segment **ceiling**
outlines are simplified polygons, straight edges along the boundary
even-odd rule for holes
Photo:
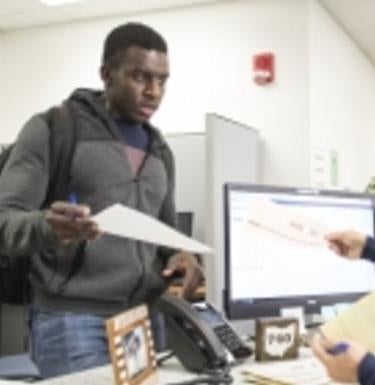
[[[375,65],[375,0],[320,0],[320,2],[323,6],[341,26],[353,39],[368,58]]]
[[[231,0],[113,0],[84,0],[80,3],[75,3],[57,7],[47,7],[41,4],[36,0],[0,0],[0,31],[7,31],[15,29],[59,23],[124,14],[155,11],[170,8],[176,8]],[[346,31],[375,65],[375,0],[318,0],[323,6]]]
[[[37,0],[0,0],[0,31],[5,31],[22,28],[74,21],[95,18],[143,12],[148,12],[158,10],[183,7],[218,2],[224,0],[120,0],[86,0],[76,3],[67,4],[63,6],[48,7],[42,4]]]

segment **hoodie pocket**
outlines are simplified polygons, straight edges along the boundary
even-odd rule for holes
[[[105,234],[99,239],[94,241],[88,241],[85,250],[85,260],[80,271],[69,280],[63,288],[63,295],[68,297],[85,298],[95,300],[100,300],[120,302],[124,302],[128,300],[129,294],[134,288],[139,280],[141,275],[141,267],[136,255],[136,242]]]

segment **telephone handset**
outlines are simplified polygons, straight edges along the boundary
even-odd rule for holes
[[[218,369],[223,368],[228,365],[228,351],[235,356],[237,355],[232,353],[239,353],[243,357],[251,355],[251,350],[242,343],[235,332],[216,310],[208,303],[191,304],[184,300],[168,294],[164,294],[158,301],[158,307],[160,312],[164,315],[167,332],[167,342],[168,346],[175,354],[185,368],[195,372],[201,372],[210,369]],[[236,351],[230,350],[235,340]],[[215,325],[211,322],[215,320]]]

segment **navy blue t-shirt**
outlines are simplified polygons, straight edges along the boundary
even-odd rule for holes
[[[148,152],[150,141],[150,136],[146,129],[140,124],[129,123],[121,121],[117,121],[117,125],[124,143],[127,156],[131,164],[135,176],[139,173],[139,172],[146,156]]]

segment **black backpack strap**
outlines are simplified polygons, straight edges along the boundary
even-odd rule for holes
[[[46,116],[50,132],[50,174],[48,192],[43,206],[47,207],[56,200],[67,201],[70,192],[69,187],[71,176],[71,170],[73,158],[78,140],[77,113],[72,102],[68,100],[61,106],[52,108],[48,111]],[[71,267],[67,276],[60,286],[60,292],[70,280],[81,268],[84,262],[84,250],[86,246],[86,241],[81,241],[77,246]]]
[[[70,173],[74,154],[77,142],[77,125],[76,112],[71,101],[67,101],[61,106],[51,108],[47,113],[46,117],[49,130],[50,164],[49,183],[47,195],[43,207],[49,206],[53,202],[57,200],[67,200],[69,193],[69,184],[71,176]]]

